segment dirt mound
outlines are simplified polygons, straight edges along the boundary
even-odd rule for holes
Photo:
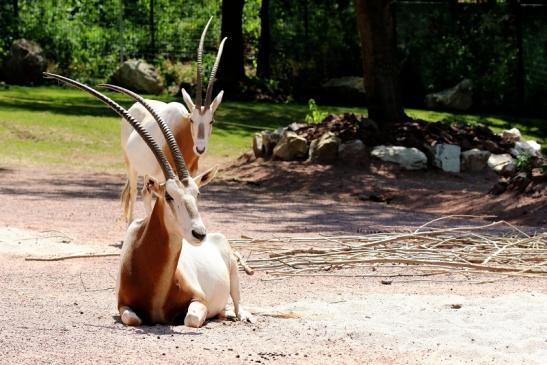
[[[360,168],[342,165],[323,165],[294,161],[290,162],[256,159],[250,154],[245,154],[235,163],[222,170],[223,180],[229,183],[243,186],[256,192],[283,194],[288,201],[301,200],[331,199],[340,203],[360,204],[364,207],[371,204],[380,204],[403,211],[429,213],[444,215],[463,214],[489,216],[488,220],[503,219],[515,224],[540,227],[547,227],[547,185],[543,184],[529,192],[508,191],[496,196],[489,194],[489,190],[498,180],[498,176],[492,171],[477,173],[447,174],[437,170],[417,171],[406,171],[394,165],[373,161],[368,165]]]

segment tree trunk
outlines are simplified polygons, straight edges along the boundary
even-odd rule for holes
[[[12,0],[13,12],[13,23],[11,24],[14,24],[13,29],[14,34],[15,38],[18,38],[19,36],[19,11],[18,0]]]
[[[354,0],[358,30],[360,35],[363,61],[364,81],[366,92],[369,118],[381,123],[386,124],[405,121],[407,118],[404,112],[399,81],[399,67],[396,59],[395,26],[391,0]]]
[[[154,8],[154,0],[150,0],[149,4],[150,10],[149,21],[150,43],[150,53],[151,51],[150,59],[153,59],[155,55],[155,29]]]
[[[269,5],[269,0],[262,0],[260,12],[261,30],[259,43],[259,47],[257,59],[257,76],[265,78],[269,78],[271,74],[270,60],[271,46],[270,18]]]
[[[228,37],[225,46],[221,62],[219,66],[218,75],[219,86],[230,92],[236,92],[239,88],[238,83],[244,80],[245,75],[244,68],[244,49],[243,40],[242,23],[244,0],[223,0],[222,5],[222,14],[221,37]]]

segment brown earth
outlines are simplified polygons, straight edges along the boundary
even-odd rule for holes
[[[382,278],[402,268],[356,269],[335,272],[346,276],[302,277],[272,281],[269,275],[261,272],[252,277],[241,274],[244,304],[256,312],[288,311],[298,314],[296,319],[282,319],[258,313],[257,324],[211,321],[204,328],[195,330],[181,326],[123,327],[116,317],[114,288],[118,258],[92,258],[50,262],[25,261],[22,254],[4,253],[3,246],[41,245],[40,255],[55,248],[37,238],[15,239],[0,236],[0,363],[34,364],[41,363],[189,363],[194,364],[225,363],[307,363],[456,364],[467,363],[492,364],[540,364],[547,356],[547,281],[542,278],[516,278],[483,284],[472,284],[489,276],[453,274],[427,279],[412,277],[383,286]],[[440,216],[456,214],[490,215],[495,217],[470,220],[458,219],[446,221],[450,225],[474,224],[501,218],[530,230],[546,230],[546,191],[531,196],[503,194],[495,198],[485,194],[497,178],[492,175],[452,175],[435,172],[404,172],[392,167],[372,166],[366,169],[293,163],[253,161],[245,164],[240,160],[222,171],[218,179],[203,189],[200,210],[210,231],[222,231],[228,238],[315,235],[322,233],[365,233],[383,229],[387,226],[417,226]],[[120,212],[118,196],[124,181],[124,174],[82,173],[5,168],[0,171],[0,229],[19,228],[41,235],[47,234],[65,245],[117,250],[124,233],[124,225],[116,222]],[[138,202],[138,214],[142,215],[142,204]],[[203,165],[219,162],[211,159]]]

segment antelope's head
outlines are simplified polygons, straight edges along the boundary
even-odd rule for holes
[[[191,129],[192,137],[194,145],[194,153],[199,156],[206,152],[209,137],[212,131],[212,126],[214,122],[214,113],[222,101],[223,91],[220,91],[218,95],[212,100],[213,85],[215,81],[215,77],[221,57],[224,45],[227,38],[224,38],[221,43],[210,76],[206,92],[205,103],[202,102],[203,76],[203,69],[202,60],[204,39],[208,28],[212,19],[212,16],[209,20],[202,33],[198,49],[197,62],[197,73],[196,100],[195,105],[190,96],[184,88],[181,90],[184,101],[190,113]]]
[[[193,245],[200,245],[203,240],[206,236],[206,230],[198,210],[197,201],[200,193],[199,188],[209,183],[215,175],[218,168],[214,167],[194,178],[188,177],[181,179],[176,177],[168,179],[163,183],[150,176],[145,177],[144,185],[148,192],[155,195],[157,198],[156,204],[160,204],[164,205],[164,218],[171,231],[182,237],[188,242]]]
[[[179,235],[191,244],[198,245],[202,242],[207,233],[198,210],[197,201],[199,194],[199,188],[210,182],[215,176],[217,168],[212,168],[198,176],[191,178],[178,145],[170,129],[157,112],[141,97],[131,91],[118,86],[106,84],[100,85],[108,89],[126,94],[141,104],[151,113],[164,135],[175,161],[176,175],[169,163],[162,149],[143,126],[126,110],[114,101],[103,94],[86,85],[63,76],[48,73],[44,73],[45,77],[55,79],[86,91],[100,100],[133,126],[154,154],[163,172],[165,179],[165,184],[153,178],[147,176],[144,183],[147,190],[157,196],[156,207],[163,208],[163,215],[166,227],[169,231]]]

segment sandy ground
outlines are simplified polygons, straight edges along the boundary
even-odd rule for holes
[[[244,304],[257,313],[257,324],[211,321],[199,330],[182,326],[123,327],[116,316],[114,289],[118,257],[85,258],[50,262],[26,261],[24,257],[33,257],[94,253],[117,253],[124,230],[123,224],[116,222],[119,212],[118,194],[124,181],[122,174],[44,172],[27,169],[2,169],[0,175],[0,363],[13,364],[64,363],[189,363],[194,364],[225,363],[297,363],[462,364],[542,364],[547,356],[547,279],[517,278],[476,285],[489,276],[446,275],[428,279],[413,276],[383,286],[381,279],[401,268],[360,269],[337,271],[348,277],[298,277],[274,281],[262,271],[253,276],[241,275]],[[200,209],[210,230],[224,232],[230,239],[242,236],[264,237],[329,233],[365,233],[388,225],[418,225],[439,216],[430,212],[402,210],[392,206],[350,199],[340,205],[340,197],[322,193],[311,195],[275,190],[269,194],[251,184],[238,185],[225,179],[204,188]],[[292,313],[292,319],[277,318],[275,313]],[[363,273],[377,276],[364,278]]]

